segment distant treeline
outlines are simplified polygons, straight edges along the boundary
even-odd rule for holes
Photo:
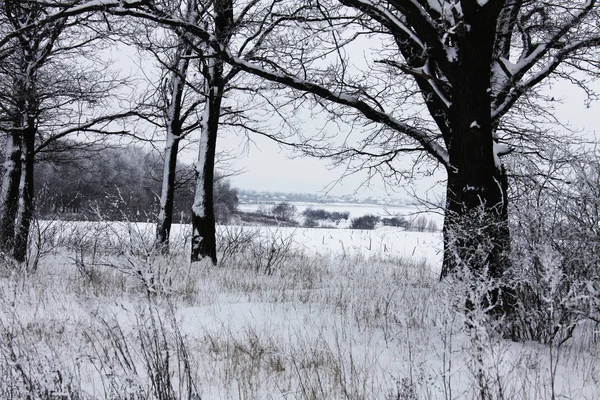
[[[101,151],[86,150],[69,154],[68,159],[45,160],[36,165],[35,171],[36,213],[38,218],[49,219],[93,220],[102,219],[111,220],[154,221],[158,212],[163,166],[162,160],[159,156],[136,147],[102,149]],[[181,163],[177,169],[177,186],[175,190],[174,211],[174,222],[189,222],[191,217],[191,207],[194,196],[194,173],[193,166]],[[226,221],[236,212],[238,201],[237,192],[226,179],[217,179],[215,183],[215,213],[218,222]]]

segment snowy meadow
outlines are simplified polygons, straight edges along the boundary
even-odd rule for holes
[[[598,327],[588,323],[579,325],[570,340],[544,345],[532,342],[517,343],[501,339],[484,325],[465,327],[464,285],[457,281],[439,282],[442,240],[440,232],[413,232],[387,226],[371,230],[219,226],[219,266],[188,262],[189,226],[174,226],[171,253],[166,255],[153,251],[154,224],[55,221],[40,224],[29,269],[15,269],[15,265],[0,266],[0,399],[488,399],[597,399],[600,375]]]

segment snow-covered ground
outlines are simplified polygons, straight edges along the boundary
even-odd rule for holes
[[[221,235],[228,231],[241,229],[254,232],[258,236],[273,233],[283,238],[291,238],[292,248],[303,253],[334,256],[359,255],[369,258],[375,257],[402,258],[425,262],[439,272],[442,256],[442,232],[413,232],[394,227],[380,227],[373,230],[363,230],[327,228],[281,227],[242,227],[233,225],[231,226],[217,226],[217,232]],[[62,222],[59,224],[50,222],[50,227],[57,230],[56,235],[65,239],[72,236],[82,235],[91,241],[112,243],[113,247],[127,246],[131,242],[131,237],[143,239],[144,243],[149,246],[154,236],[155,225],[150,223],[104,222]],[[175,242],[187,242],[191,233],[190,225],[174,224],[171,232]],[[128,240],[122,241],[123,236]]]
[[[220,227],[221,241],[248,238],[245,251],[224,257],[220,266],[188,262],[187,246],[188,227],[174,226],[173,251],[168,257],[148,251],[153,237],[153,224],[89,223],[54,223],[44,224],[48,236],[37,272],[33,275],[4,264],[0,270],[0,398],[25,398],[26,393],[36,394],[30,398],[133,399],[173,398],[190,399],[287,399],[598,399],[600,368],[600,351],[592,325],[582,325],[569,342],[554,346],[506,341],[483,328],[465,330],[463,284],[438,281],[442,234],[409,232],[388,227],[365,232],[339,229]],[[277,262],[266,274],[261,267],[272,258]],[[278,257],[277,249],[292,242],[286,253]]]
[[[443,227],[443,215],[440,209],[426,208],[421,206],[399,205],[388,206],[376,204],[359,204],[337,203],[319,203],[297,202],[291,202],[296,208],[299,219],[303,211],[308,208],[317,209],[323,209],[329,212],[350,212],[350,218],[355,218],[370,214],[382,217],[395,216],[404,216],[409,222],[422,215],[434,221],[439,228]],[[249,212],[254,212],[263,209],[268,210],[274,204],[240,204],[238,208],[242,211]]]

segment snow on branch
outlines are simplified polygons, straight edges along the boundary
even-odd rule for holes
[[[140,6],[146,2],[146,0],[91,0],[75,6],[64,5],[63,8],[54,13],[49,14],[31,23],[23,25],[20,29],[14,30],[0,39],[0,49],[6,45],[11,40],[29,30],[37,29],[47,24],[69,17],[83,14],[88,12],[101,11],[119,8],[125,10]],[[59,1],[54,7],[58,8],[62,7]]]
[[[402,34],[402,36],[406,36],[413,44],[417,46],[423,51],[425,51],[427,47],[425,43],[399,18],[390,11],[382,6],[381,3],[376,4],[369,0],[340,0],[341,3],[348,6],[354,7],[366,13],[393,32]]]
[[[497,67],[494,72],[497,87],[495,89],[496,99],[492,113],[492,118],[497,119],[506,114],[517,100],[524,94],[557,70],[560,65],[567,61],[574,55],[583,50],[600,47],[600,30],[596,29],[592,35],[587,32],[580,33],[579,37],[569,37],[574,30],[578,30],[586,18],[590,17],[597,8],[597,0],[586,0],[584,4],[577,8],[573,7],[577,12],[561,25],[545,40],[534,43],[531,36],[530,28],[524,27],[522,21],[517,23],[517,18],[512,21],[517,24],[522,37],[521,53],[518,60],[514,63],[510,62],[505,55],[497,58]],[[529,75],[535,68],[535,73]]]

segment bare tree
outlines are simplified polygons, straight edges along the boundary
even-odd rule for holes
[[[305,32],[315,35],[328,35],[331,39],[324,51],[341,54],[336,63],[322,67],[314,53],[306,51],[311,41],[296,45],[297,50],[290,56],[290,48],[269,48],[263,57],[241,58],[214,42],[228,61],[243,70],[303,92],[317,96],[326,108],[351,118],[352,114],[331,105],[340,105],[357,112],[359,117],[383,127],[369,138],[385,139],[386,147],[378,154],[365,154],[386,166],[400,153],[421,151],[445,167],[448,176],[444,233],[445,254],[442,276],[465,267],[475,274],[501,278],[507,268],[509,246],[507,176],[501,157],[511,151],[510,145],[520,145],[522,138],[503,130],[502,123],[527,100],[543,80],[566,75],[562,67],[578,67],[585,71],[595,62],[595,50],[600,43],[600,33],[597,28],[599,6],[595,0],[572,2],[566,10],[561,1],[539,2],[514,0],[498,1],[375,1],[341,0],[329,3],[316,2],[309,17],[296,10],[288,17],[302,20]],[[350,66],[342,52],[343,45],[353,43],[363,34],[382,38],[369,43],[381,44],[380,50],[363,75],[356,79],[348,70]],[[431,118],[424,120],[401,105],[409,99],[416,100],[419,95]],[[502,294],[495,290],[491,302],[502,301]],[[413,86],[405,80],[412,77]],[[504,297],[506,307],[511,299]]]
[[[232,18],[233,3],[219,0],[207,3],[215,15],[214,24],[195,24],[165,12],[158,1],[104,1],[101,6],[118,14],[132,14],[187,31],[207,45],[204,54],[210,74],[205,116],[215,116],[215,106],[220,105],[221,81],[218,76],[224,60],[239,69],[313,97],[323,108],[345,118],[364,121],[371,129],[366,140],[380,150],[346,149],[330,153],[337,156],[356,155],[365,156],[381,168],[391,165],[403,153],[424,154],[447,171],[446,214],[444,229],[444,262],[442,276],[464,268],[475,274],[500,279],[507,268],[510,239],[508,225],[508,179],[501,158],[511,151],[510,145],[520,145],[528,140],[503,129],[507,120],[528,101],[535,100],[536,89],[549,78],[565,78],[570,67],[590,72],[597,61],[595,51],[600,42],[600,35],[597,29],[599,6],[596,0],[577,0],[565,8],[562,0],[540,2],[524,0],[431,0],[383,1],[338,0],[298,3],[251,1],[240,10],[241,17],[266,9],[268,17],[253,17],[254,34],[241,44],[231,40],[230,31],[240,17]],[[365,65],[351,64],[351,47],[363,37],[368,37],[372,56]],[[210,194],[203,193],[194,204],[198,215],[209,215]],[[194,248],[205,248],[201,231],[195,228]],[[200,151],[199,168],[210,160],[209,154]],[[493,303],[502,300],[502,291],[498,290],[490,296]],[[200,179],[210,175],[210,166],[198,173]],[[204,136],[204,148],[209,148],[212,138]],[[207,128],[212,125],[207,118],[204,122]],[[198,227],[204,217],[197,217]],[[251,46],[253,51],[239,50]],[[511,299],[503,298],[507,307]],[[429,113],[426,119],[420,109]],[[94,1],[88,7],[97,7]]]
[[[252,53],[262,37],[261,30],[272,25],[269,21],[269,7],[261,9],[256,0],[244,5],[235,5],[240,9],[235,18],[232,1],[201,2],[193,0],[182,2],[178,0],[138,1],[117,1],[107,0],[100,3],[91,1],[69,1],[65,0],[57,13],[46,17],[43,22],[28,24],[23,30],[33,29],[42,24],[51,22],[61,17],[90,13],[109,12],[115,15],[129,15],[160,23],[164,26],[175,30],[186,46],[191,45],[199,61],[200,69],[204,79],[204,86],[201,93],[204,98],[204,107],[200,129],[200,145],[196,167],[197,184],[194,203],[192,207],[192,218],[193,230],[191,260],[195,261],[208,257],[216,264],[216,249],[214,204],[214,168],[218,128],[226,116],[230,124],[234,129],[244,128],[249,120],[243,117],[241,111],[222,106],[227,90],[246,90],[245,86],[230,86],[240,69],[228,67],[219,53],[218,47],[212,46],[207,37],[189,31],[187,27],[200,26],[224,48],[235,41],[239,54]],[[192,19],[185,13],[185,9],[192,9],[195,13]],[[265,133],[254,128],[255,133]],[[166,23],[167,19],[178,23]],[[278,23],[286,19],[277,19]],[[0,38],[0,46],[4,42]]]
[[[96,115],[91,111],[96,107],[106,107],[105,96],[122,83],[100,68],[92,70],[69,60],[84,51],[85,46],[93,42],[98,38],[95,32],[87,32],[81,29],[88,23],[95,23],[89,17],[67,18],[56,18],[33,29],[23,29],[45,18],[56,10],[41,1],[24,2],[9,0],[3,3],[0,12],[0,23],[3,28],[3,49],[9,49],[1,63],[0,68],[2,129],[7,135],[5,155],[6,159],[0,199],[0,240],[3,252],[10,253],[18,261],[25,261],[34,201],[33,173],[36,154],[48,149],[62,138],[72,133],[97,132],[104,130],[113,121],[121,117],[130,116],[130,111],[109,117]]]
[[[324,108],[351,118],[357,118],[380,126],[368,137],[386,145],[380,152],[362,152],[382,166],[390,165],[400,153],[423,152],[447,171],[446,216],[444,231],[445,256],[442,276],[463,268],[481,276],[502,277],[508,265],[507,255],[509,248],[507,174],[501,159],[518,140],[502,129],[502,123],[529,98],[544,80],[567,75],[562,67],[575,67],[589,72],[600,38],[597,27],[599,6],[596,0],[583,0],[570,3],[567,9],[560,0],[541,2],[521,0],[486,1],[472,0],[451,1],[439,0],[379,1],[342,0],[303,3],[300,7],[288,2],[271,3],[271,20],[295,20],[294,24],[281,24],[279,30],[267,29],[253,39],[257,42],[270,44],[242,56],[217,35],[201,26],[147,10],[140,13],[166,24],[184,29],[210,44],[216,54],[238,68],[296,90],[314,95]],[[370,38],[369,44],[377,47],[372,62],[362,67],[363,75],[352,72],[348,61],[349,47],[364,35]],[[430,116],[426,119],[404,104],[424,106]],[[503,300],[498,289],[490,296],[493,303]],[[511,299],[503,298],[507,307]]]
[[[169,238],[173,217],[178,159],[181,141],[199,128],[201,119],[199,111],[205,100],[203,93],[205,85],[202,77],[196,78],[194,62],[199,60],[194,50],[194,37],[186,33],[161,26],[148,21],[138,20],[133,22],[133,29],[126,34],[145,55],[150,54],[153,60],[158,64],[161,74],[155,77],[149,77],[155,82],[149,82],[150,88],[149,92],[142,101],[146,116],[145,120],[165,134],[164,158],[159,211],[157,222],[155,246],[166,254],[169,250]],[[173,12],[181,12],[183,17],[194,23],[202,16],[194,2],[172,1]]]

